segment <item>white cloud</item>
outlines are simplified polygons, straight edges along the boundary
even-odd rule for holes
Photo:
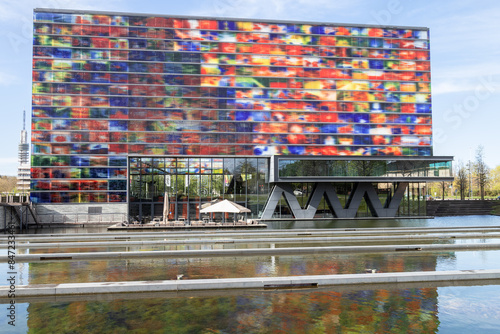
[[[471,78],[466,78],[460,79],[458,78],[452,79],[434,80],[434,83],[432,87],[432,91],[433,95],[466,92],[483,95],[488,93],[488,95],[493,93],[500,92],[500,82],[494,76],[490,75],[484,75]]]
[[[435,4],[427,5],[426,25],[431,28],[431,52],[433,95],[456,93],[474,94],[483,91],[489,91],[493,88],[500,92],[500,66],[498,59],[500,52],[497,46],[500,40],[497,33],[500,29],[500,23],[497,10],[488,6],[474,6],[468,1],[454,1],[454,10],[443,16],[443,10],[434,10]],[[488,86],[484,84],[485,80],[491,82]],[[422,12],[412,14],[422,16]]]
[[[476,61],[471,61],[474,63],[463,62],[463,61],[457,64],[447,64],[449,63],[440,64],[439,67],[433,68],[434,79],[459,78],[466,78],[471,79],[478,78],[482,76],[500,75],[500,64],[496,62]],[[436,64],[433,64],[434,67]]]
[[[433,70],[433,74],[432,83],[433,81],[432,91],[434,95],[441,94],[462,92],[489,91],[500,91],[500,65],[492,62],[477,62],[473,64],[463,63],[450,65],[446,63],[440,64],[436,70]],[[436,67],[436,63],[434,63],[433,67]]]
[[[435,96],[441,94],[457,93],[458,92],[470,91],[472,88],[470,84],[465,84],[465,85],[457,82],[449,81],[443,81],[441,82],[433,85],[432,88],[432,94]]]

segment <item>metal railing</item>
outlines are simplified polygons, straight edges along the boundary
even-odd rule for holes
[[[12,204],[15,203],[28,203],[30,202],[29,193],[0,193],[0,203]]]

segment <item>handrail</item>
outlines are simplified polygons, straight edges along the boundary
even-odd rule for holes
[[[5,203],[9,204],[18,203],[30,203],[30,197],[29,193],[0,193],[0,203]]]

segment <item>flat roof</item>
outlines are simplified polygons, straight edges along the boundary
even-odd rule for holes
[[[370,160],[393,161],[437,161],[435,162],[453,161],[455,157],[451,156],[408,156],[400,155],[402,156],[378,155],[366,156],[354,155],[348,156],[344,155],[332,156],[319,156],[303,155],[305,156],[297,155],[273,155],[272,157],[275,159],[306,160],[336,160],[334,161],[347,160],[349,161],[354,160]]]
[[[144,155],[134,154],[129,154],[120,156],[126,158],[153,158],[157,159],[166,158],[178,158],[182,159],[189,158],[212,158],[216,159],[231,158],[256,158],[302,160],[333,160],[337,161],[344,160],[362,160],[401,161],[426,161],[441,162],[454,161],[454,156],[403,156],[375,155],[367,156],[353,155],[349,156],[343,155],[324,155],[320,156],[304,155],[262,155],[258,156],[240,155],[164,155]]]
[[[244,21],[268,23],[297,24],[324,25],[358,27],[372,27],[398,29],[416,29],[429,31],[429,27],[407,26],[397,26],[370,24],[339,23],[327,22],[305,21],[283,20],[256,19],[248,18],[221,17],[205,16],[170,15],[160,14],[140,13],[120,12],[85,10],[59,9],[43,8],[34,8],[34,12],[60,13],[65,14],[88,14],[107,15],[130,16],[158,17],[205,20],[227,20]]]

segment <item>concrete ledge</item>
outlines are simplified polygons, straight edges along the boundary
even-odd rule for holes
[[[472,233],[416,235],[358,236],[317,237],[305,233],[298,233],[297,237],[291,238],[282,237],[272,238],[232,239],[217,239],[213,237],[202,239],[184,239],[174,240],[170,239],[137,241],[127,240],[103,241],[91,242],[86,241],[78,242],[60,242],[20,243],[16,245],[16,249],[32,249],[65,248],[123,247],[136,246],[150,246],[154,245],[159,246],[197,244],[211,245],[220,244],[274,244],[329,243],[350,242],[348,243],[367,242],[383,242],[412,241],[435,240],[460,239],[475,239],[500,238],[500,233]],[[7,244],[0,244],[0,249],[9,247]]]
[[[319,221],[351,221],[374,220],[389,220],[412,219],[432,219],[435,217],[431,215],[426,215],[424,216],[410,216],[388,217],[363,217],[341,218],[328,217],[322,218],[290,218],[292,217],[284,218],[272,218],[258,219],[259,221],[264,222],[289,222],[290,220],[299,221],[312,221],[310,220]]]
[[[282,285],[291,288],[295,285],[315,284],[319,287],[324,286],[337,286],[350,285],[392,283],[429,282],[452,281],[485,280],[497,280],[500,285],[500,270],[477,270],[443,271],[408,272],[362,274],[328,275],[274,277],[263,277],[216,279],[183,280],[147,281],[113,282],[101,283],[73,283],[53,285],[32,285],[16,286],[16,296],[22,297],[58,295],[85,295],[113,293],[152,292],[186,291],[203,290],[246,289],[265,289],[268,285],[278,286]],[[0,287],[0,295],[6,295],[10,287]]]
[[[267,235],[272,235],[276,236],[281,235],[295,236],[308,235],[313,236],[340,235],[383,235],[435,233],[471,233],[500,232],[500,226],[483,226],[463,227],[458,226],[454,227],[423,227],[419,228],[409,227],[360,228],[311,229],[280,229],[257,231],[255,230],[244,232],[221,230],[179,232],[172,231],[151,233],[147,232],[109,233],[42,234],[16,234],[16,242],[37,242],[88,241],[90,240],[95,241],[145,239],[172,238],[191,238],[195,237],[206,238],[222,236],[229,237],[245,237]],[[0,235],[0,245],[6,244],[8,237],[7,235]]]
[[[67,302],[86,301],[90,300],[97,301],[130,300],[139,300],[155,298],[175,298],[220,297],[221,291],[216,289],[214,290],[191,290],[161,291],[134,293],[129,292],[98,294],[79,294],[27,296],[16,296],[16,302],[22,303],[43,302]],[[433,288],[457,286],[499,285],[498,279],[481,279],[479,280],[464,280],[452,281],[448,280],[440,281],[418,282],[378,283],[368,284],[354,284],[330,286],[326,285],[314,288],[317,291],[332,291],[346,293],[358,291],[383,289],[387,290],[402,289],[410,289]],[[253,294],[255,295],[288,293],[293,288],[258,289],[228,289],[224,290],[224,296],[237,296]],[[0,304],[8,304],[10,301],[6,295],[0,295]]]
[[[411,252],[461,251],[480,250],[496,250],[500,249],[500,243],[491,243],[475,244],[426,244],[404,245],[350,246],[312,247],[272,248],[230,249],[192,250],[152,251],[105,252],[61,253],[16,254],[16,262],[25,262],[29,263],[38,262],[49,262],[91,260],[121,259],[144,258],[191,258],[247,256],[286,255],[313,254],[318,254],[327,253],[331,254],[348,253],[359,253],[402,252],[406,253]],[[0,263],[9,261],[8,256],[0,256]]]

